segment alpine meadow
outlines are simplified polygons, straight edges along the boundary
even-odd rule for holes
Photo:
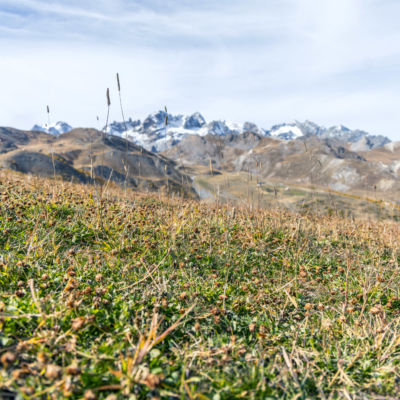
[[[400,131],[399,26],[400,4],[391,0],[227,0],[194,2],[186,0],[0,0],[0,345],[0,400],[337,400],[400,400]]]

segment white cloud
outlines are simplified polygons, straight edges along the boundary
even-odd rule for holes
[[[129,115],[141,118],[166,104],[172,112],[183,113],[199,110],[208,118],[224,118],[241,121],[252,120],[266,127],[273,123],[296,119],[312,119],[321,124],[330,125],[341,123],[400,139],[400,132],[394,131],[400,123],[396,108],[400,99],[397,72],[400,61],[400,29],[393,21],[393,16],[400,11],[400,4],[389,0],[283,0],[279,1],[237,0],[213,2],[206,0],[196,3],[186,0],[165,1],[90,0],[86,2],[76,1],[0,0],[0,76],[7,77],[2,84],[5,95],[0,96],[0,124],[28,128],[36,122],[43,122],[45,105],[51,103],[55,119],[63,119],[74,125],[94,125],[96,116],[104,111],[104,91],[107,86],[115,87],[115,72],[122,74],[124,102]],[[114,108],[112,118],[119,118],[118,106]]]

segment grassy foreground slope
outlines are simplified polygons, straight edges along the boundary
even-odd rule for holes
[[[109,190],[104,197],[102,222],[95,190],[91,188],[0,172],[0,206],[0,386],[24,398],[147,399],[224,399],[327,398],[369,399],[398,398],[400,391],[400,329],[399,224],[357,221],[329,217],[313,217],[276,211],[217,208],[195,202],[137,195],[125,200]]]

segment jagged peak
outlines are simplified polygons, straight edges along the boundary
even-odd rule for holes
[[[72,130],[74,128],[67,123],[62,121],[58,121],[58,122],[51,124],[50,125],[46,124],[44,126],[36,124],[32,127],[31,131],[39,131],[52,134],[60,134],[68,132]]]
[[[201,113],[197,111],[187,115],[168,113],[168,124],[165,128],[165,117],[167,113],[165,110],[158,110],[148,115],[143,121],[130,118],[124,122],[118,121],[111,122],[107,128],[107,133],[125,137],[137,144],[149,150],[161,151],[178,143],[185,137],[189,135],[205,136],[209,134],[224,136],[231,134],[240,134],[246,132],[251,132],[265,136],[271,136],[283,140],[292,140],[302,137],[334,138],[353,143],[357,142],[364,137],[368,138],[367,143],[371,148],[379,147],[391,141],[387,137],[376,135],[371,135],[361,130],[352,130],[343,125],[335,125],[327,128],[309,120],[302,122],[297,120],[287,123],[276,124],[269,129],[263,129],[253,122],[247,121],[242,124],[223,120],[212,120],[207,122]],[[32,129],[56,134],[66,132],[73,128],[66,123],[61,121],[47,128],[36,124]]]

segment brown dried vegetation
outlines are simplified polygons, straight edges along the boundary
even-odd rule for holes
[[[278,210],[248,210],[237,207],[235,213],[227,206],[208,206],[195,201],[148,196],[116,189],[105,193],[101,225],[94,192],[88,187],[0,172],[0,362],[0,386],[27,398],[69,398],[73,399],[158,398],[222,399],[241,398],[397,398],[399,393],[400,331],[399,225],[394,222],[375,222],[296,214]]]

